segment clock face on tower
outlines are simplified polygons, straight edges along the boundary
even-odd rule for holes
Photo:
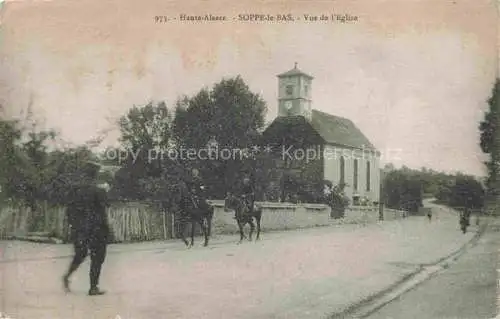
[[[292,107],[292,101],[286,101],[284,104],[285,108],[288,110],[290,110]]]

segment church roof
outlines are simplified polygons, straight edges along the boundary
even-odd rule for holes
[[[313,77],[305,73],[299,69],[298,69],[296,65],[294,65],[296,66],[292,69],[286,72],[277,75],[278,78],[285,77],[300,75],[304,76],[308,78],[313,79]]]
[[[334,144],[343,145],[356,148],[376,150],[376,148],[354,123],[349,119],[333,115],[316,110],[312,110],[311,125],[327,143]]]
[[[294,126],[292,127],[309,125],[319,137],[327,144],[347,147],[352,148],[370,150],[378,152],[376,148],[354,123],[349,119],[333,115],[316,110],[312,110],[311,119],[309,122],[302,116],[289,116],[276,118],[268,128],[274,131],[275,126]],[[307,132],[307,130],[302,132]]]

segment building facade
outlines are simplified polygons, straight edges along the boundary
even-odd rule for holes
[[[345,184],[345,194],[355,202],[364,198],[370,202],[378,202],[380,197],[380,153],[351,120],[319,111],[312,108],[312,85],[313,77],[299,70],[296,64],[293,69],[278,76],[278,116],[263,133],[264,143],[272,145],[276,159],[277,166],[281,172],[276,178],[280,177],[285,172],[313,180],[328,180],[334,185]]]

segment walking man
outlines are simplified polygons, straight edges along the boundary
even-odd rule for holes
[[[108,223],[106,209],[108,206],[106,191],[97,186],[97,177],[100,167],[94,163],[88,162],[83,167],[81,179],[78,184],[70,188],[67,209],[67,213],[69,222],[71,229],[71,235],[74,246],[74,257],[67,272],[63,277],[63,282],[66,293],[70,291],[69,284],[69,279],[73,272],[77,270],[90,252],[91,263],[89,276],[90,278],[90,286],[89,295],[101,295],[106,293],[98,288],[101,268],[106,256],[106,248],[110,230]]]

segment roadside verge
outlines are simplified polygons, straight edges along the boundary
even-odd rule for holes
[[[479,225],[479,228],[472,238],[460,248],[435,262],[430,264],[423,264],[414,271],[405,275],[399,280],[392,284],[388,287],[357,302],[351,305],[341,312],[330,314],[327,319],[350,318],[365,318],[401,295],[413,289],[442,270],[447,268],[470,248],[476,245],[488,226],[487,221]]]

